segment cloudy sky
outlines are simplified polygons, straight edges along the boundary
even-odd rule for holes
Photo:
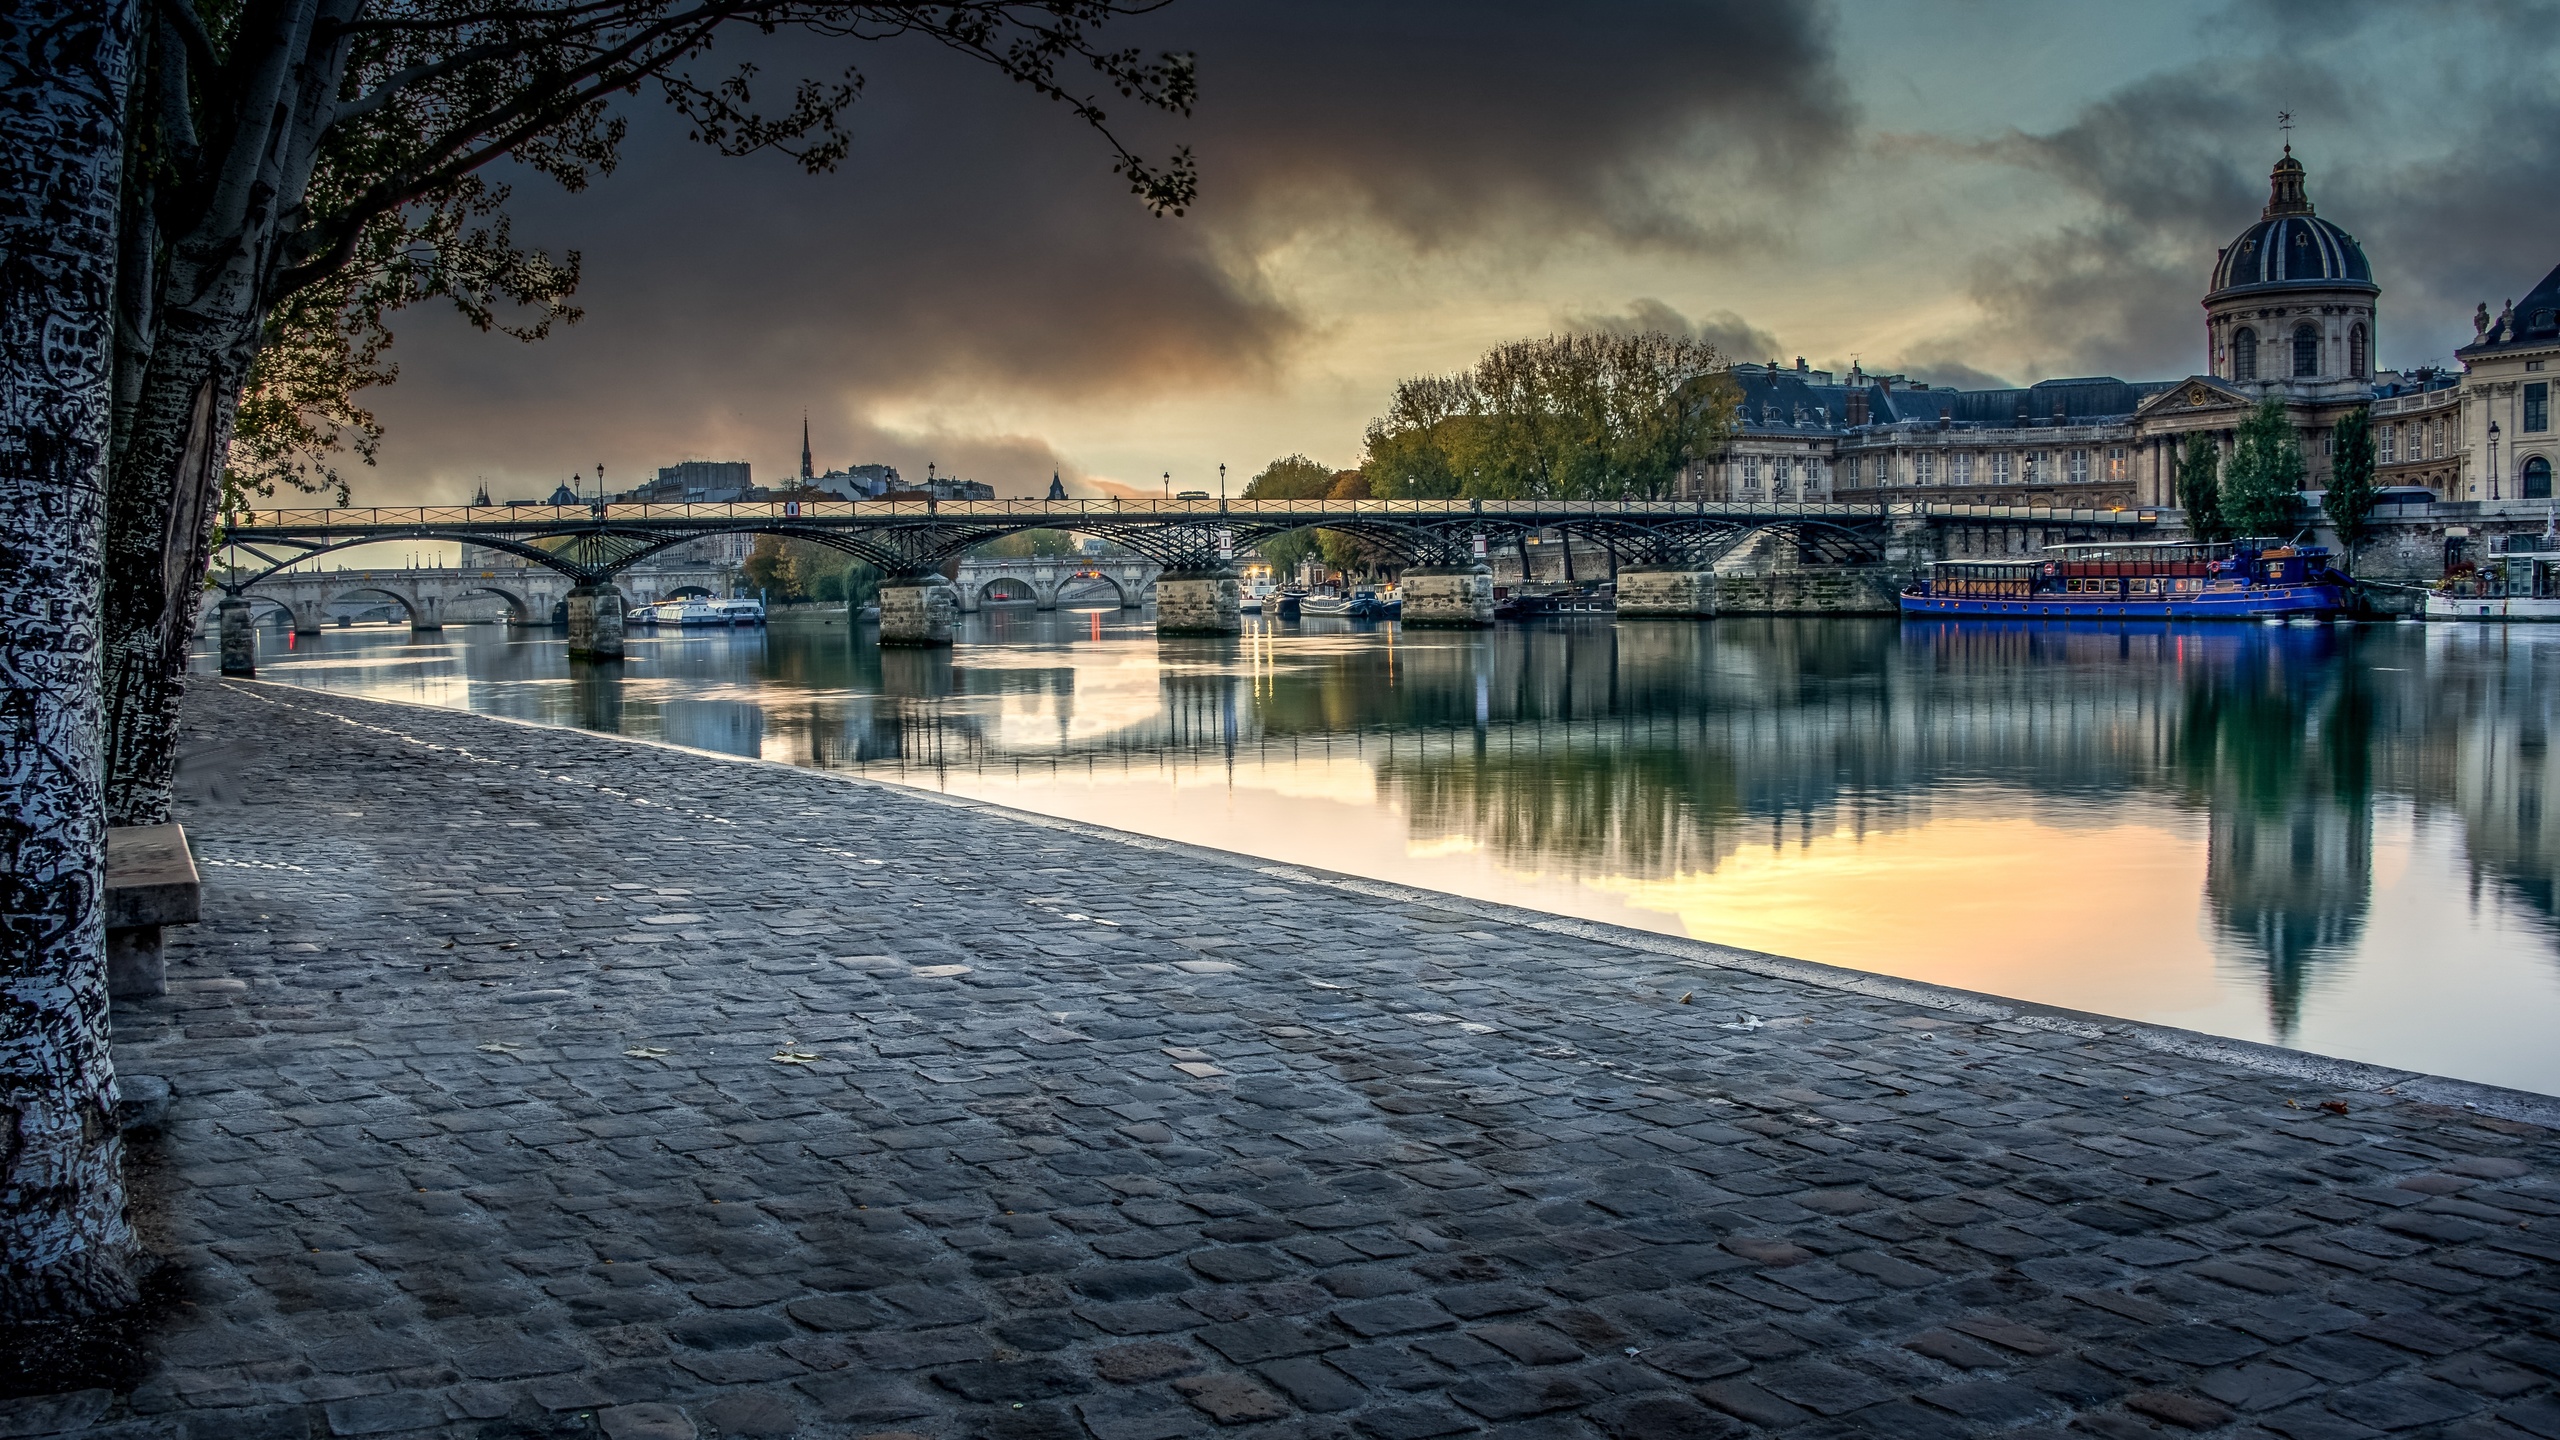
[[[1969,1],[1634,0],[1569,7],[1510,0],[1179,0],[1124,30],[1127,43],[1196,52],[1202,100],[1189,120],[1128,117],[1127,136],[1148,154],[1189,143],[1202,166],[1202,203],[1182,219],[1150,218],[1111,172],[1105,147],[1056,109],[943,52],[895,44],[852,55],[804,41],[767,68],[863,66],[853,153],[835,173],[812,178],[781,157],[717,158],[643,98],[620,170],[579,196],[526,179],[512,207],[519,237],[584,255],[583,321],[529,347],[420,311],[400,326],[381,468],[358,473],[358,504],[534,493],[601,462],[616,487],[679,458],[750,459],[760,480],[792,473],[805,410],[821,466],[884,461],[921,476],[928,462],[1015,494],[1038,493],[1056,468],[1077,493],[1210,487],[1294,451],[1353,466],[1364,426],[1400,376],[1462,368],[1490,344],[1573,327],[1638,325],[1701,332],[1737,358],[1848,362],[1954,383],[2019,383],[2063,375],[2177,376],[2201,368],[2201,294],[2218,247],[2257,217],[2286,109],[2317,206],[2363,241],[2382,287],[2379,358],[2388,366],[2447,360],[2475,303],[2522,295],[2560,255],[2560,3],[2354,3],[2350,0]]]

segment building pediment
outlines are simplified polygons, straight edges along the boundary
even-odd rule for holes
[[[2138,420],[2150,420],[2200,413],[2236,413],[2252,410],[2257,402],[2254,398],[2213,377],[2192,376],[2147,399],[2136,412]]]

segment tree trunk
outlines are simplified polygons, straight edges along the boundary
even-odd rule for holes
[[[172,805],[179,700],[199,612],[221,470],[245,361],[232,359],[241,330],[254,341],[256,321],[234,318],[227,338],[213,325],[159,336],[123,454],[117,456],[109,496],[104,595],[107,805],[113,824],[162,824]]]
[[[227,147],[206,169],[208,196],[184,233],[170,236],[147,285],[130,286],[117,353],[115,445],[109,467],[104,603],[107,807],[116,825],[160,824],[170,813],[183,676],[200,612],[202,588],[233,420],[319,146],[350,47],[343,37],[309,49],[321,9],[340,21],[353,9],[348,0],[294,0],[258,10],[259,30],[234,41],[257,58],[239,71],[244,84],[224,129]],[[128,230],[156,223],[136,205]]]
[[[117,199],[137,10],[133,0],[16,0],[0,29],[0,571],[10,578],[0,615],[0,919],[0,1317],[13,1319],[93,1313],[132,1302],[133,1236],[126,1216],[108,1031],[103,922],[104,818],[99,764],[100,582],[117,242]]]

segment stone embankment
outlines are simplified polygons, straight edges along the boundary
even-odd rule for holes
[[[2276,1055],[1149,842],[810,772],[269,685],[203,683],[190,701],[190,826],[207,881],[206,923],[172,938],[169,997],[118,1009],[119,1064],[175,1083],[150,1234],[185,1278],[140,1387],[0,1404],[0,1434],[1066,1437],[1281,1436],[2144,1436],[2560,1436],[2560,1146],[2529,1098]]]

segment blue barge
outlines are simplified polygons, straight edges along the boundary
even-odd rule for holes
[[[2328,548],[2243,541],[2226,543],[2166,542],[2050,545],[2031,558],[1934,562],[1928,578],[1903,591],[1899,605],[1904,614],[1946,617],[2212,619],[2253,620],[2327,618],[2349,611],[2352,582],[2332,568]]]

